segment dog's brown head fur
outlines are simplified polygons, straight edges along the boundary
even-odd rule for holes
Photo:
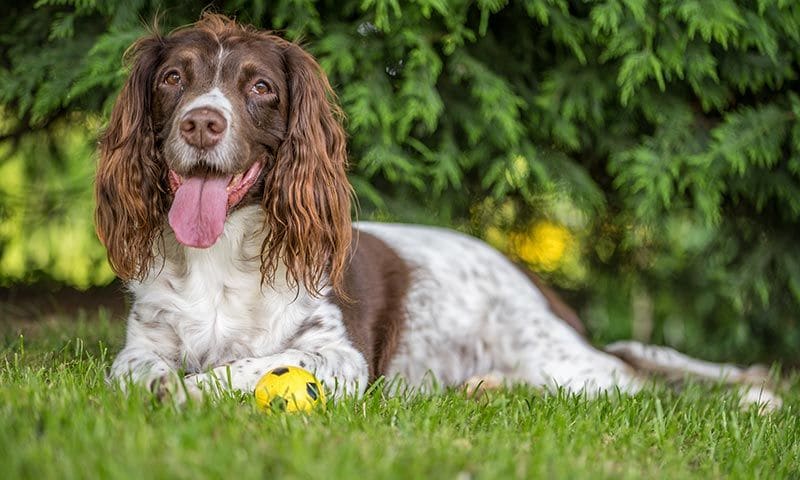
[[[153,265],[155,241],[170,224],[179,242],[195,248],[210,248],[222,232],[220,224],[231,211],[251,203],[264,208],[266,236],[261,250],[263,279],[271,282],[281,261],[286,265],[288,279],[317,294],[326,276],[337,290],[341,282],[351,238],[350,211],[351,190],[347,181],[345,135],[340,123],[342,115],[326,77],[313,57],[296,45],[270,33],[243,26],[221,15],[206,14],[195,24],[164,36],[155,33],[136,42],[126,55],[132,63],[130,74],[115,104],[108,127],[100,142],[100,158],[96,182],[96,220],[98,235],[107,248],[111,265],[122,279],[143,278]]]

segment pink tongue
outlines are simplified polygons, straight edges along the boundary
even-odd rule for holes
[[[223,231],[227,210],[228,195],[226,189],[231,177],[215,178],[190,177],[184,180],[175,193],[173,202],[168,215],[169,223],[174,231],[178,241],[184,245],[197,248],[207,248],[213,245]]]

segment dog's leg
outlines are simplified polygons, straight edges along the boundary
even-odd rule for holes
[[[537,361],[528,363],[521,371],[526,372],[525,380],[542,386],[551,391],[562,389],[572,392],[590,395],[606,392],[636,393],[645,385],[645,378],[624,362],[583,342],[571,344],[556,345],[553,354],[549,351]]]
[[[368,365],[365,358],[353,345],[348,338],[339,307],[327,302],[322,304],[298,326],[296,333],[285,342],[285,349],[279,353],[260,357],[238,359],[228,364],[219,366],[206,373],[191,375],[186,378],[186,383],[205,388],[213,393],[217,390],[214,386],[248,392],[252,392],[260,378],[271,369],[284,366],[298,366],[310,371],[332,391],[335,398],[347,394],[361,394],[365,390],[368,380]]]
[[[129,384],[137,384],[143,386],[160,400],[172,399],[179,403],[184,403],[188,397],[201,398],[202,392],[195,385],[185,383],[175,368],[153,350],[130,344],[120,352],[115,360],[109,373],[108,382],[117,384],[123,391],[127,391]]]
[[[752,404],[760,404],[767,410],[779,409],[782,404],[782,399],[769,388],[769,371],[763,366],[755,366],[743,368],[730,364],[709,362],[691,357],[668,347],[644,344],[636,341],[620,341],[608,345],[604,350],[622,359],[639,371],[661,375],[673,380],[682,380],[686,377],[692,377],[702,380],[720,381],[737,386],[741,394],[741,403],[744,408]]]
[[[165,360],[152,350],[136,345],[128,345],[117,356],[110,370],[108,380],[117,381],[121,389],[126,390],[129,383],[144,385],[153,391],[150,384],[171,372],[173,368]]]
[[[492,390],[521,383],[541,388],[543,391],[553,393],[559,390],[592,396],[605,392],[618,392],[631,394],[640,390],[644,384],[645,377],[637,374],[635,370],[617,358],[586,346],[582,345],[571,349],[572,357],[550,360],[545,356],[533,358],[527,355],[527,361],[514,369],[503,371],[494,371],[488,374],[472,376],[464,382],[463,387],[468,397],[477,398]]]
[[[199,397],[199,390],[183,385],[177,370],[180,366],[177,356],[178,340],[174,330],[155,313],[139,305],[134,305],[128,318],[126,345],[114,360],[108,376],[108,382],[115,383],[125,392],[130,384],[142,385],[160,399],[177,396],[184,399],[188,396]]]
[[[188,398],[201,399],[204,394],[218,395],[224,389],[252,392],[259,379],[269,370],[282,366],[298,366],[314,373],[337,398],[345,394],[362,394],[367,385],[368,369],[364,356],[346,341],[332,342],[324,347],[306,350],[290,349],[275,355],[255,358],[244,358],[212,369],[207,372],[179,377],[177,371],[151,350],[139,347],[126,347],[117,357],[110,373],[110,380],[116,380],[124,391],[129,382],[143,385],[163,401],[168,400],[180,405],[186,402]]]
[[[333,394],[334,398],[338,398],[346,394],[359,395],[363,393],[367,385],[368,377],[368,368],[364,357],[349,344],[332,345],[316,350],[306,350],[290,349],[278,354],[263,357],[239,359],[229,364],[217,367],[206,373],[189,375],[185,379],[187,384],[197,387],[212,395],[220,393],[220,389],[227,389],[252,392],[260,378],[270,370],[283,366],[298,366],[312,372]]]
[[[493,372],[488,386],[498,383],[505,384],[524,383],[552,392],[562,389],[571,392],[592,395],[608,391],[613,392],[634,393],[640,390],[645,383],[645,378],[637,373],[635,369],[617,357],[594,348],[573,328],[549,311],[534,303],[525,303],[525,300],[513,299],[505,303],[495,304],[485,321],[486,338],[492,338],[491,343],[486,342],[484,347],[490,358],[488,372]],[[502,382],[497,382],[498,372],[502,377]],[[465,385],[470,389],[475,379]],[[483,371],[477,371],[469,373],[482,375]]]
[[[728,383],[762,383],[768,379],[768,372],[764,367],[758,366],[745,369],[731,364],[709,362],[691,357],[668,347],[644,344],[636,341],[618,341],[606,346],[604,350],[620,358],[640,370],[661,374],[670,377],[678,376],[679,378],[689,374],[704,379],[724,381]]]
[[[498,389],[504,387],[504,376],[498,372],[493,372],[486,374],[473,376],[465,381],[463,387],[467,397],[476,399],[481,397],[489,391]]]

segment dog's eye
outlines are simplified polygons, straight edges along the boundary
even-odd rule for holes
[[[268,84],[264,80],[260,80],[256,82],[251,88],[251,92],[258,95],[264,95],[272,92],[272,90]]]
[[[175,71],[169,71],[164,77],[164,83],[168,85],[175,86],[179,85],[181,82],[181,77],[179,73]]]

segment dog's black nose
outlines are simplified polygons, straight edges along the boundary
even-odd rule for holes
[[[217,144],[222,138],[227,127],[227,122],[223,115],[218,111],[214,109],[206,107],[199,107],[191,110],[185,114],[180,124],[181,135],[188,144],[203,149],[211,148]]]

